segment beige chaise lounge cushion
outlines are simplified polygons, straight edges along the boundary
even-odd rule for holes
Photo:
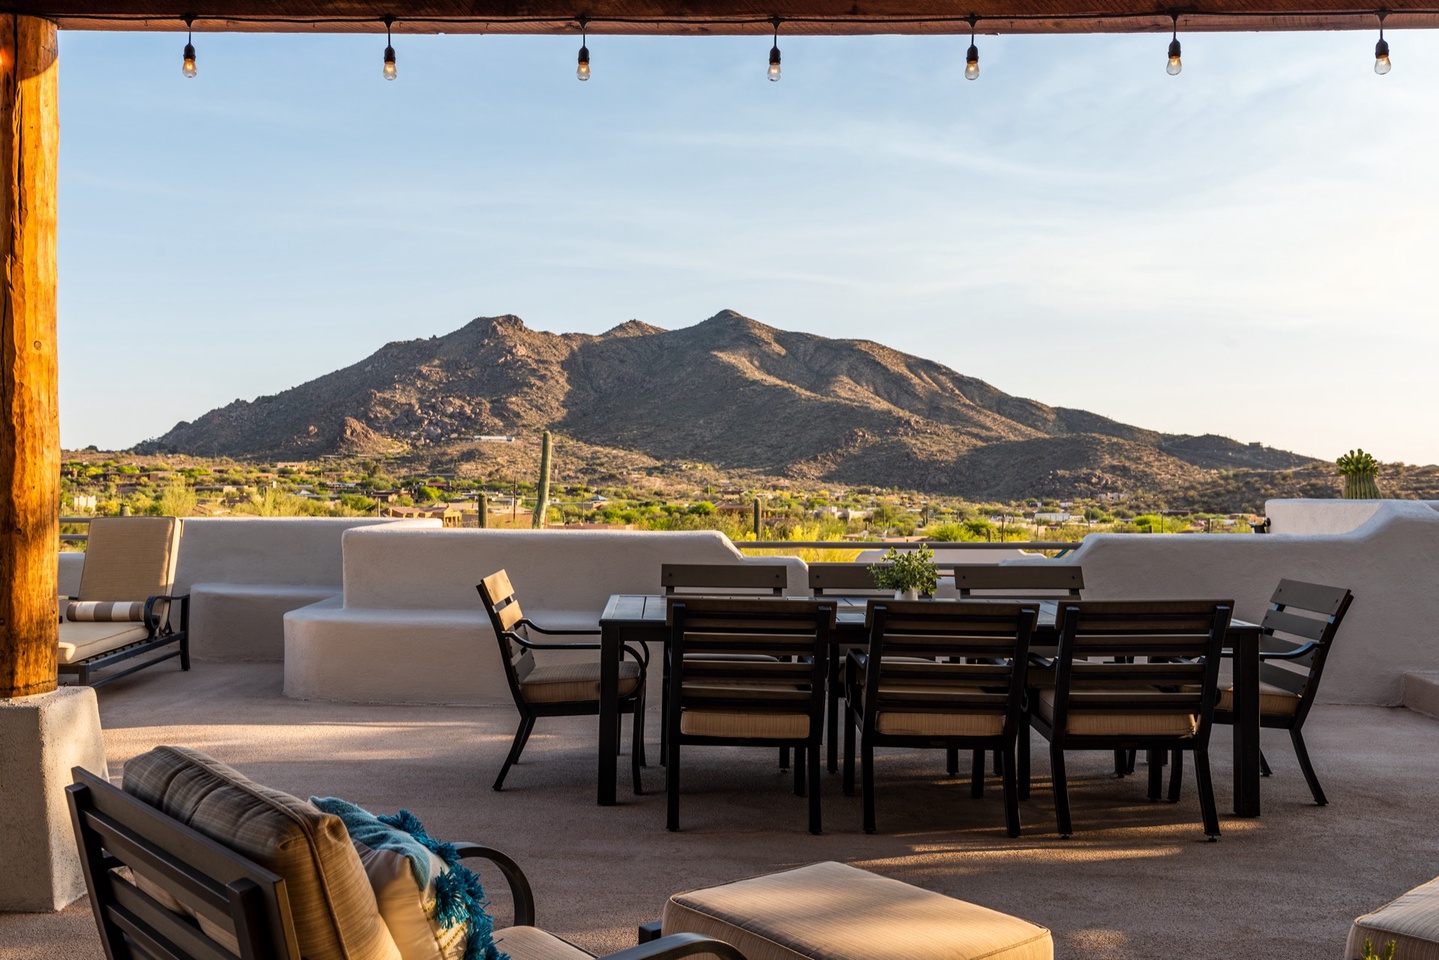
[[[173,584],[182,524],[174,517],[101,517],[91,520],[77,599],[84,601],[143,601],[149,597],[168,594]]]
[[[125,763],[124,790],[284,878],[299,947],[305,960],[400,960],[398,951],[379,913],[373,890],[341,820],[296,797],[256,784],[228,766],[200,752],[181,747],[160,746]]]
[[[1394,940],[1397,945],[1395,955],[1398,960],[1439,960],[1439,878],[1413,889],[1378,909],[1355,920],[1350,929],[1345,958],[1359,958],[1365,939],[1371,940],[1381,955],[1385,944]]]
[[[873,960],[878,957],[920,960],[1053,960],[1051,932],[1027,921],[832,861],[675,896],[665,905],[663,933],[695,932],[729,942],[750,960]]]
[[[515,960],[593,960],[592,955],[557,937],[531,926],[516,926],[495,931],[493,935],[497,948]]]
[[[58,662],[62,664],[74,663],[147,639],[149,632],[144,623],[124,622],[67,622],[59,624]]]

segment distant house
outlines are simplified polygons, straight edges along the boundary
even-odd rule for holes
[[[454,504],[437,504],[432,506],[420,507],[412,507],[385,505],[379,507],[378,516],[413,519],[440,519],[444,527],[459,527],[464,525],[465,512]]]

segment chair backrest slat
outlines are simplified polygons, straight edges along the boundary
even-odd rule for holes
[[[1261,679],[1297,695],[1300,700],[1293,716],[1295,725],[1301,725],[1315,698],[1329,650],[1353,599],[1352,593],[1344,588],[1287,579],[1282,579],[1271,597],[1271,603],[1262,623],[1261,650],[1268,653],[1289,653],[1311,643],[1313,647],[1307,654],[1291,659],[1266,661],[1261,668]],[[1291,637],[1300,638],[1297,644]]]
[[[1338,616],[1347,605],[1352,596],[1348,589],[1287,579],[1282,579],[1271,598],[1271,603],[1310,611],[1330,617]]]
[[[74,831],[96,919],[106,943],[107,955],[119,960],[159,957],[181,960],[225,960],[234,956],[229,947],[191,919],[162,905],[133,878],[141,878],[200,915],[238,943],[242,960],[299,960],[299,951],[283,879],[83,769],[76,768],[67,794]],[[122,865],[131,868],[130,878],[116,871]]]
[[[671,709],[726,709],[750,712],[809,712],[815,735],[824,709],[824,683],[835,605],[822,601],[775,598],[737,599],[702,597],[677,597],[670,599],[667,614],[670,627]],[[781,658],[786,659],[739,659],[735,656]],[[705,659],[706,655],[731,655],[724,659]]]
[[[733,591],[766,592],[775,596],[781,596],[788,585],[788,567],[782,564],[751,563],[750,562],[727,564],[661,564],[661,584],[666,594],[675,594],[684,591],[704,592]]]
[[[1262,623],[1263,628],[1269,633],[1282,633],[1303,638],[1304,640],[1315,641],[1322,639],[1330,623],[1330,618],[1305,617],[1285,609],[1271,607],[1265,614]]]
[[[1057,730],[1065,727],[1071,714],[1137,712],[1196,717],[1195,736],[1207,738],[1217,696],[1218,664],[1233,605],[1231,601],[1143,601],[1135,602],[1061,602],[1058,613],[1059,650],[1056,662],[1054,723]],[[1119,662],[1102,662],[1110,656]]]
[[[1260,680],[1296,695],[1302,697],[1309,683],[1311,672],[1307,669],[1296,669],[1287,666],[1287,662],[1263,663],[1260,669]]]
[[[964,564],[953,567],[955,584],[961,598],[965,599],[978,596],[1006,597],[1020,599],[1048,597],[1079,597],[1084,586],[1082,567],[1070,564]]]
[[[501,659],[513,698],[518,706],[522,701],[521,683],[535,667],[533,653],[515,640],[514,628],[524,616],[506,570],[502,569],[482,579],[477,589],[487,613],[501,653]]]
[[[808,565],[808,586],[814,596],[878,596],[893,595],[893,591],[879,588],[870,569],[872,565],[863,563],[820,562]]]
[[[1013,603],[870,600],[865,613],[870,632],[865,681],[865,724],[873,724],[882,712],[991,714],[1005,716],[1005,736],[1012,735],[1019,723],[1029,645],[1038,615],[1038,605]]]

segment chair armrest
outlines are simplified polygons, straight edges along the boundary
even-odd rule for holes
[[[548,629],[537,624],[528,618],[522,618],[515,622],[516,626],[522,624],[543,634],[558,635],[597,636],[601,634],[601,630],[597,628],[593,629]]]
[[[143,615],[146,623],[151,625],[152,630],[157,630],[163,625],[153,621],[153,608],[155,604],[162,601],[169,602],[179,602],[181,609],[181,632],[188,632],[190,594],[182,595],[157,595],[147,598]]]
[[[1261,662],[1265,660],[1287,660],[1298,659],[1310,654],[1318,647],[1318,643],[1312,641],[1304,644],[1291,651],[1260,651],[1259,656]],[[1235,655],[1233,648],[1225,648],[1221,653],[1222,658],[1233,659]]]
[[[529,883],[521,868],[513,859],[497,850],[481,845],[465,842],[454,843],[458,857],[463,859],[476,858],[488,860],[496,865],[508,883],[514,904],[514,926],[534,926],[535,910],[533,893]]]
[[[583,642],[569,643],[546,643],[532,640],[510,631],[506,631],[506,636],[512,641],[527,649],[546,650],[599,650],[602,646],[598,643]]]
[[[698,955],[711,955],[722,960],[746,960],[743,954],[730,944],[695,933],[678,933],[609,954],[598,960],[671,960]]]

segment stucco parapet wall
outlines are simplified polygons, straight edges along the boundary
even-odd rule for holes
[[[1261,619],[1278,579],[1287,578],[1348,587],[1356,596],[1330,655],[1319,700],[1340,703],[1399,705],[1404,673],[1439,670],[1439,525],[1439,512],[1419,501],[1384,501],[1369,519],[1345,534],[1199,535],[1091,535],[1066,561],[1083,565],[1087,599],[1198,597],[1235,600],[1238,617],[1253,621]]]
[[[592,626],[610,595],[618,593],[654,593],[659,591],[662,563],[784,563],[788,568],[789,595],[808,595],[806,565],[797,557],[746,558],[724,535],[716,531],[683,532],[365,528],[344,534],[344,608],[482,610],[475,588],[481,578],[506,568],[527,612],[553,611],[557,615],[584,613]]]

